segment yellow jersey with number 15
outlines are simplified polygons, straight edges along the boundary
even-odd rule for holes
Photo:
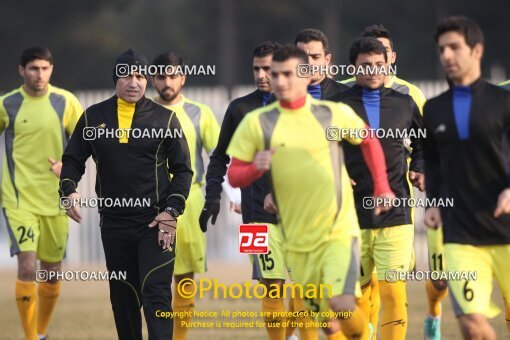
[[[236,131],[226,153],[244,162],[252,162],[258,151],[274,149],[270,171],[274,194],[279,213],[279,220],[285,239],[284,245],[287,250],[298,252],[310,252],[333,238],[359,237],[359,228],[351,184],[343,159],[340,134],[330,133],[332,129],[363,129],[365,124],[350,107],[342,103],[315,100],[308,94],[304,106],[297,109],[286,109],[277,102],[253,111],[244,117]],[[360,144],[359,134],[350,134],[346,141],[353,144]]]

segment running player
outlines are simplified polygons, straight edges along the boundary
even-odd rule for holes
[[[424,323],[424,330],[425,336],[431,339],[440,339],[441,301],[447,296],[447,289],[446,282],[442,281],[428,281],[426,285],[426,290],[428,297],[428,302],[429,312]],[[423,93],[418,87],[411,83],[398,77],[394,74],[388,74],[385,78],[385,86],[394,90],[411,96],[422,114],[424,104],[426,99]],[[380,41],[386,49],[387,55],[388,66],[396,64],[397,54],[394,49],[394,44],[390,32],[382,25],[372,25],[365,28],[360,36],[365,37],[373,37]],[[441,232],[436,230],[428,229],[427,234],[430,271],[439,271],[443,266],[441,262],[443,258],[442,251]],[[371,305],[370,320],[376,331],[379,317],[380,301],[377,275],[374,271],[371,286],[366,293],[369,292]],[[341,82],[352,87],[356,82],[355,76]],[[409,173],[409,179],[413,179],[417,175],[411,171]],[[414,267],[415,261],[413,252],[410,268]],[[411,151],[409,147],[406,148]]]
[[[235,187],[246,187],[270,170],[275,198],[278,207],[279,223],[285,236],[285,258],[291,269],[293,281],[302,285],[327,283],[332,285],[333,290],[331,299],[307,300],[309,309],[325,311],[330,308],[334,311],[355,311],[352,317],[340,320],[342,331],[350,338],[360,338],[368,329],[363,313],[356,310],[355,297],[359,267],[359,230],[349,178],[343,165],[340,143],[325,139],[325,130],[331,125],[343,128],[364,128],[365,124],[347,105],[317,101],[307,94],[308,78],[300,77],[297,72],[298,65],[306,62],[307,54],[295,46],[287,46],[275,52],[271,66],[271,83],[278,102],[254,111],[247,116],[236,131],[228,150],[233,159],[228,173],[230,182]],[[350,138],[349,143],[360,144],[375,180],[375,196],[394,197],[387,181],[383,154],[377,139],[364,139]],[[334,338],[339,336],[340,330],[337,323],[332,320],[331,327],[324,330]]]
[[[345,149],[347,170],[355,183],[354,194],[359,223],[362,230],[361,273],[360,281],[363,293],[360,305],[367,315],[370,316],[370,289],[374,264],[377,269],[377,280],[379,281],[383,312],[381,325],[382,339],[404,339],[407,327],[406,294],[405,281],[386,282],[386,271],[407,271],[411,262],[414,229],[411,207],[402,205],[381,216],[375,216],[371,210],[364,205],[373,190],[373,184],[366,178],[369,174],[360,152],[357,148],[347,145]],[[408,171],[413,171],[416,176],[412,184],[423,190],[423,182],[421,149],[419,141],[413,133],[417,134],[422,125],[422,117],[418,108],[411,96],[384,86],[384,74],[356,75],[356,84],[348,90],[332,98],[333,101],[340,101],[350,106],[373,129],[380,129],[393,135],[380,139],[387,163],[387,169],[391,187],[398,198],[407,199],[411,197],[411,188],[407,180]],[[349,52],[350,62],[358,68],[363,67],[377,67],[381,70],[388,66],[386,49],[382,43],[373,37],[362,37],[355,40]],[[411,137],[411,161],[408,169],[404,136],[398,136],[397,132],[408,132]],[[374,330],[378,324],[372,324]]]
[[[53,68],[52,53],[45,47],[30,47],[23,51],[18,69],[25,82],[22,86],[0,97],[0,132],[5,131],[5,151],[2,186],[2,204],[10,239],[10,250],[11,256],[17,255],[18,271],[15,293],[17,305],[26,340],[45,339],[49,323],[60,292],[61,282],[53,278],[45,282],[35,283],[35,275],[38,259],[40,270],[59,271],[66,247],[69,224],[68,219],[58,205],[58,178],[62,164],[60,159],[66,144],[83,110],[76,97],[69,92],[50,85]]]
[[[191,159],[191,166],[194,174],[190,191],[186,204],[187,208],[177,223],[176,246],[176,256],[174,268],[175,286],[177,287],[183,279],[194,279],[194,273],[204,273],[206,269],[206,243],[205,234],[200,230],[199,217],[204,205],[204,200],[201,187],[204,183],[204,168],[202,156],[202,148],[209,154],[216,146],[220,128],[214,115],[208,106],[188,99],[182,93],[182,89],[186,81],[186,75],[179,71],[184,69],[185,63],[182,57],[178,53],[169,52],[158,55],[151,64],[168,68],[169,74],[162,73],[153,77],[153,84],[160,97],[155,98],[156,102],[175,112],[182,127],[187,140]],[[192,293],[184,297],[174,291],[173,311],[185,313],[181,315],[192,315],[195,303]],[[181,326],[181,321],[190,322],[192,317],[174,318],[174,327],[173,340],[185,340],[189,328]]]
[[[494,276],[505,300],[507,325],[510,330],[510,287],[509,283],[510,263],[510,213],[507,160],[509,155],[506,142],[510,113],[510,93],[495,85],[489,83],[481,78],[481,61],[484,49],[483,34],[477,23],[466,17],[453,16],[443,19],[436,28],[435,37],[439,52],[439,57],[450,84],[450,89],[427,102],[424,108],[424,122],[427,134],[424,146],[427,196],[431,198],[451,197],[455,207],[426,209],[425,222],[429,228],[443,227],[444,251],[446,271],[464,273],[472,271],[477,273],[476,281],[460,280],[448,282],[453,307],[465,339],[495,339],[495,333],[485,318],[495,316],[499,311],[490,303]]]
[[[316,72],[310,72],[309,79],[310,79],[310,83],[307,88],[307,92],[315,99],[328,99],[340,92],[347,90],[348,86],[332,80],[324,70],[331,64],[333,57],[329,45],[327,36],[320,30],[311,28],[299,31],[294,40],[295,45],[306,53],[308,57],[308,64],[319,68],[320,71]]]
[[[76,125],[76,131],[64,152],[60,188],[63,197],[68,197],[73,203],[80,199],[77,186],[85,170],[85,161],[92,155],[97,167],[96,190],[98,197],[129,202],[148,200],[150,204],[119,204],[99,207],[101,235],[107,268],[110,272],[125,272],[126,279],[113,279],[109,281],[111,302],[119,339],[142,339],[142,323],[140,309],[142,305],[150,339],[172,339],[173,321],[169,318],[158,317],[158,313],[170,313],[172,300],[171,285],[175,255],[173,247],[177,219],[183,212],[193,176],[187,142],[175,113],[152,101],[144,96],[147,80],[142,69],[148,66],[147,59],[137,51],[130,49],[117,57],[113,77],[116,88],[116,95],[87,109]],[[79,206],[75,205],[66,210],[70,217],[80,224]]]
[[[296,36],[294,42],[296,46],[304,51],[308,57],[308,65],[317,66],[323,70],[329,66],[333,57],[329,47],[329,42],[327,36],[321,31],[317,29],[302,29]],[[308,75],[310,82],[307,88],[307,92],[315,99],[326,99],[349,88],[329,78],[327,72],[320,71],[318,72],[312,72]],[[318,335],[318,330],[313,327],[305,327],[299,329],[302,340],[315,339]],[[294,298],[289,301],[289,310],[295,312],[299,312],[306,309],[302,299]],[[265,200],[266,211],[276,213],[277,209],[273,199],[272,194],[268,194]],[[303,316],[295,319],[298,324],[309,325],[313,324],[312,318]],[[294,332],[293,327],[288,327],[286,331],[287,339],[292,339]]]
[[[217,147],[214,151],[206,174],[206,202],[200,218],[200,224],[203,231],[207,230],[207,223],[211,215],[213,225],[220,208],[221,184],[226,173],[230,158],[225,152],[236,129],[247,113],[255,109],[265,106],[274,101],[271,94],[271,87],[269,81],[269,73],[273,54],[281,45],[277,43],[268,41],[257,46],[253,52],[253,74],[257,89],[248,95],[233,100],[228,107],[223,120]],[[241,189],[242,203],[242,213],[243,223],[261,223],[269,225],[269,253],[251,257],[253,266],[252,279],[258,280],[267,285],[276,284],[282,284],[286,278],[285,263],[281,244],[282,240],[280,229],[276,224],[276,215],[264,212],[264,199],[270,191],[269,179],[265,176],[252,183],[249,187]],[[280,317],[265,317],[266,330],[270,339],[280,340],[285,338],[285,329],[281,327],[269,327],[270,324],[283,323]],[[281,313],[285,311],[284,298],[268,298],[261,300],[262,312],[276,312]]]

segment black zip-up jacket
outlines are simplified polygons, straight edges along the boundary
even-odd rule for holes
[[[177,131],[182,131],[181,126],[174,112],[169,110],[147,98],[143,97],[136,103],[131,128],[147,132],[154,129],[162,131],[169,129],[174,134],[155,138],[129,138],[127,143],[120,143],[118,138],[101,137],[93,139],[94,133],[97,137],[99,129],[119,129],[117,95],[89,107],[79,120],[62,157],[63,165],[60,180],[60,194],[65,197],[76,191],[77,185],[85,171],[85,162],[91,155],[96,165],[97,172],[95,189],[98,197],[113,199],[150,199],[150,207],[101,207],[99,213],[108,217],[131,217],[132,222],[145,221],[150,215],[154,216],[168,206],[183,211],[189,191],[193,173],[191,169],[189,150],[184,134],[180,137]]]
[[[444,242],[477,245],[493,245],[510,244],[510,215],[503,215],[498,218],[493,217],[500,193],[509,187],[509,146],[508,142],[510,123],[510,93],[502,88],[480,79],[468,87],[453,87],[427,102],[424,108],[424,120],[427,136],[424,146],[426,189],[428,198],[453,198],[453,207],[441,207]]]
[[[422,142],[419,137],[423,131],[423,120],[418,107],[410,95],[403,94],[393,89],[382,87],[375,92],[371,92],[375,97],[369,97],[362,87],[356,84],[350,89],[330,99],[336,102],[340,101],[348,105],[373,129],[380,129],[386,133],[380,141],[385,157],[388,178],[390,186],[397,198],[402,198],[402,202],[408,202],[412,190],[407,180],[408,169],[423,174]],[[373,213],[373,209],[363,207],[364,197],[372,197],[374,193],[373,181],[360,149],[347,143],[343,143],[346,167],[350,176],[357,184],[353,187],[356,209],[361,229],[368,229],[390,227],[413,223],[410,204],[401,204],[378,216]],[[410,138],[412,151],[410,155],[411,159],[409,169],[407,161],[409,154],[405,147],[405,140],[404,136],[407,131]],[[370,111],[371,103],[379,114]],[[370,122],[369,116],[376,120]]]
[[[219,200],[221,196],[222,188],[222,183],[227,170],[227,166],[230,162],[230,157],[226,154],[226,150],[236,129],[246,114],[262,106],[263,106],[263,92],[257,90],[245,96],[233,100],[229,105],[225,114],[221,128],[218,143],[210,159],[206,176],[206,201]],[[243,223],[249,223],[254,222],[277,223],[276,216],[266,213],[263,208],[264,197],[271,191],[270,179],[267,174],[254,182],[246,188],[241,189],[242,204],[241,204]],[[272,96],[268,103],[275,100]]]
[[[326,100],[330,100],[330,98],[336,95],[349,89],[350,87],[344,84],[338,82],[328,77],[326,77],[321,81],[320,85],[321,89],[321,98],[319,99]]]

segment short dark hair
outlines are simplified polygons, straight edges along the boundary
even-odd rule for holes
[[[279,49],[274,52],[272,60],[278,62],[283,62],[288,60],[292,58],[297,58],[301,62],[304,64],[308,63],[308,58],[306,53],[302,50],[293,45],[285,45]]]
[[[307,28],[299,31],[294,40],[294,44],[296,45],[300,42],[304,43],[308,43],[312,41],[319,41],[322,43],[325,54],[331,54],[328,39],[325,33],[317,29]]]
[[[380,41],[375,38],[371,37],[360,37],[355,39],[350,48],[349,53],[349,59],[351,64],[355,65],[357,59],[360,54],[368,54],[372,53],[377,54],[383,54],[386,62],[387,62],[387,58],[386,49]]]
[[[450,16],[441,20],[437,26],[434,34],[434,38],[437,43],[440,36],[447,32],[454,31],[464,36],[466,42],[472,49],[477,43],[484,45],[484,40],[483,33],[476,21],[464,16]]]
[[[181,55],[175,52],[165,52],[155,57],[152,63],[154,65],[175,66],[185,66],[186,62],[185,61]]]
[[[258,45],[257,45],[253,51],[253,57],[263,58],[264,57],[271,55],[273,55],[276,50],[282,47],[282,45],[277,42],[270,41],[266,41],[262,43]]]
[[[47,60],[50,64],[53,64],[53,60],[52,55],[49,49],[45,47],[37,46],[32,46],[22,51],[20,59],[20,64],[23,68],[24,67],[29,63],[37,59]]]
[[[366,27],[360,36],[363,37],[384,38],[388,39],[390,43],[391,48],[393,49],[393,42],[389,30],[385,28],[382,24],[375,24],[377,25],[373,25]]]

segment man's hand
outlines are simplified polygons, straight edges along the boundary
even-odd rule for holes
[[[160,246],[164,249],[168,249],[172,250],[172,245],[174,244],[176,231],[176,226],[177,220],[169,213],[164,211],[157,215],[154,219],[148,226],[151,228],[158,226],[159,231],[158,234],[158,242]]]
[[[60,177],[62,166],[62,162],[60,161],[57,162],[56,160],[50,157],[48,157],[48,160],[51,165],[50,169],[49,170],[54,173],[57,178],[61,178]]]
[[[278,210],[278,209],[274,201],[272,193],[270,193],[265,196],[263,206],[264,211],[270,214],[277,214]]]
[[[510,189],[504,189],[500,194],[498,198],[497,206],[494,212],[494,217],[497,218],[504,214],[510,214]]]
[[[412,185],[416,187],[422,192],[424,192],[425,188],[425,179],[424,174],[417,172],[413,171],[409,171],[409,178],[411,182]]]
[[[253,163],[258,171],[259,170],[267,171],[270,169],[270,165],[272,157],[272,153],[273,155],[275,151],[275,149],[270,149],[272,150],[266,150],[257,152],[254,158]]]
[[[199,222],[201,230],[205,233],[207,230],[207,224],[210,217],[212,216],[212,224],[215,225],[217,217],[220,211],[220,199],[216,199],[218,200],[210,201],[206,201],[204,205],[204,207],[201,213],[199,218]]]
[[[377,204],[377,205],[374,210],[374,214],[376,215],[380,215],[381,213],[389,211],[392,207],[391,202],[392,199],[396,198],[395,194],[391,191],[387,193],[383,193],[379,195],[374,197],[375,201],[376,202],[381,201],[382,198],[382,204]]]
[[[80,195],[76,192],[70,194],[67,198],[69,201],[69,206],[71,207],[66,209],[66,214],[77,223],[81,223],[81,218],[79,205],[76,204],[78,203],[80,199]]]
[[[440,211],[440,209],[436,207],[431,207],[433,208],[428,208],[425,212],[424,220],[425,224],[428,228],[435,229],[442,227],[442,219]]]
[[[236,203],[231,201],[230,204],[230,212],[234,212],[239,214],[243,213],[242,212],[241,204]]]

